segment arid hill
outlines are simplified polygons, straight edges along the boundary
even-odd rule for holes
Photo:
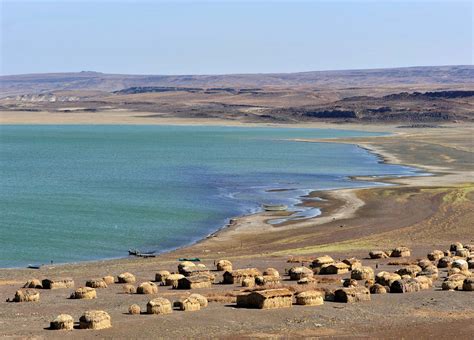
[[[443,66],[439,67],[420,67],[385,69],[311,72],[283,74],[200,75],[167,76],[106,74],[91,72],[0,76],[0,111],[46,111],[67,113],[121,111],[139,112],[152,120],[165,117],[200,118],[216,118],[249,122],[295,122],[320,120],[338,122],[435,122],[472,121],[474,117],[474,66]]]

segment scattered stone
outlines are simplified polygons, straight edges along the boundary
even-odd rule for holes
[[[358,280],[367,280],[374,279],[374,272],[372,268],[371,267],[363,266],[365,267],[356,268],[351,271],[351,279]]]
[[[55,330],[73,330],[74,324],[74,322],[73,317],[67,314],[59,314],[54,320],[50,322],[50,329]]]
[[[55,279],[46,279],[42,280],[42,285],[44,289],[59,289],[70,288],[74,287],[74,282],[72,278],[59,278]]]
[[[108,286],[106,282],[102,279],[98,278],[100,279],[93,279],[86,281],[86,285],[87,287],[96,288],[107,288]]]
[[[296,294],[296,304],[299,305],[304,305],[311,306],[322,305],[324,302],[323,293],[318,291],[307,291]]]
[[[168,271],[164,270],[160,271],[158,271],[155,275],[155,282],[159,283],[164,285],[167,277],[172,274]]]
[[[313,277],[314,274],[312,270],[306,267],[300,266],[298,267],[292,267],[289,271],[289,275],[291,280],[299,280],[306,277]]]
[[[287,289],[282,288],[280,289],[271,289],[251,292],[251,293],[239,295],[237,297],[237,306],[247,308],[268,309],[292,307],[292,301],[293,293]]]
[[[70,299],[95,299],[97,296],[96,291],[94,288],[88,287],[81,287],[77,289],[70,295]]]
[[[220,271],[226,271],[231,272],[233,268],[232,267],[232,263],[228,260],[219,260],[216,265],[217,270]]]
[[[373,251],[370,251],[369,253],[369,257],[372,259],[380,259],[387,258],[389,257],[387,253],[383,251],[377,250]]]
[[[370,294],[368,289],[364,287],[353,287],[351,288],[345,288],[337,289],[334,293],[334,301],[337,302],[348,303],[352,303],[366,301],[371,301]]]
[[[23,287],[24,288],[35,288],[39,289],[43,288],[41,281],[37,279],[31,279],[27,281]]]
[[[392,250],[391,257],[410,257],[411,255],[410,249],[406,247],[402,246],[400,247],[398,247]]]
[[[127,284],[135,283],[136,281],[136,279],[134,275],[130,273],[126,272],[121,274],[118,276],[118,283],[129,283]]]
[[[167,314],[172,313],[172,307],[171,303],[168,299],[159,297],[151,300],[147,303],[147,314]]]
[[[387,289],[383,286],[377,283],[370,287],[370,293],[373,294],[385,294],[387,293]]]
[[[80,317],[79,322],[79,327],[82,329],[93,329],[97,330],[109,328],[111,327],[111,320],[110,316],[107,312],[103,311],[95,310],[87,311]]]
[[[145,282],[140,284],[137,288],[136,290],[137,294],[157,294],[158,292],[158,287],[154,282],[148,281],[150,282]]]
[[[141,309],[139,305],[135,304],[133,304],[129,306],[128,310],[129,314],[134,315],[139,315],[141,313]]]

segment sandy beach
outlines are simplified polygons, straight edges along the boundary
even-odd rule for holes
[[[220,302],[211,302],[208,308],[194,313],[174,313],[168,316],[131,316],[126,313],[131,302],[145,306],[148,296],[123,294],[118,284],[99,290],[97,299],[92,301],[66,299],[71,290],[41,290],[41,301],[37,303],[8,303],[4,300],[12,295],[30,278],[73,277],[78,287],[89,278],[132,272],[139,282],[151,280],[159,269],[176,271],[178,257],[197,257],[212,270],[217,259],[230,259],[236,268],[256,267],[261,270],[271,266],[283,273],[294,264],[286,262],[291,258],[306,262],[317,256],[328,254],[338,259],[356,256],[366,265],[377,266],[378,270],[394,271],[405,263],[421,258],[434,249],[447,249],[452,242],[474,243],[473,223],[474,217],[473,126],[468,124],[450,124],[440,128],[398,128],[394,125],[349,125],[312,123],[289,126],[347,129],[369,131],[391,132],[391,136],[338,139],[334,140],[299,140],[303,142],[331,142],[356,144],[378,154],[384,162],[414,166],[433,175],[429,176],[382,179],[394,185],[375,188],[314,192],[309,195],[322,198],[322,216],[301,221],[291,221],[277,226],[265,222],[276,217],[279,213],[264,212],[232,219],[230,224],[196,244],[153,258],[128,258],[44,267],[39,270],[17,269],[0,269],[0,334],[11,337],[61,338],[64,333],[47,330],[49,323],[59,313],[69,313],[77,319],[85,309],[106,309],[112,317],[113,328],[100,331],[74,330],[66,335],[76,338],[102,337],[107,338],[154,337],[213,337],[226,338],[323,337],[345,338],[357,333],[360,338],[396,338],[411,337],[415,334],[420,338],[447,338],[454,333],[459,339],[469,338],[473,331],[474,311],[471,292],[448,292],[440,290],[441,280],[437,281],[432,289],[410,294],[390,294],[374,296],[371,302],[349,305],[328,302],[318,307],[297,307],[268,311],[237,309],[231,297],[245,289],[236,285],[217,285],[199,292]],[[200,124],[234,125],[227,120],[153,119],[138,117],[139,113],[118,112],[113,115],[97,113],[76,117],[72,114],[27,112],[0,112],[0,122],[4,124]],[[390,258],[376,261],[367,259],[368,251],[375,249],[387,250],[401,245],[412,248],[412,257],[394,265]],[[316,286],[327,288],[338,286],[345,275],[330,275],[327,280],[321,280]],[[171,299],[186,296],[186,292],[160,287],[158,295]],[[282,280],[283,285],[299,289],[294,281]],[[222,273],[216,273],[218,282]]]

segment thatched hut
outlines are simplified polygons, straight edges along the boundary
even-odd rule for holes
[[[369,287],[371,288],[369,289],[371,294],[386,294],[387,292],[387,291],[386,287],[381,285],[377,283]]]
[[[421,272],[417,273],[417,277],[424,276],[431,278],[432,280],[436,280],[438,278],[438,274],[439,272],[437,267],[433,265],[423,269]]]
[[[442,289],[445,290],[462,290],[464,281],[467,277],[461,274],[455,274],[447,277],[442,284]]]
[[[155,275],[155,282],[159,283],[160,284],[165,284],[165,281],[168,276],[172,274],[168,271],[164,270],[161,271],[158,271]]]
[[[433,282],[432,279],[426,276],[419,276],[414,279],[419,285],[421,290],[425,290],[430,288],[433,286]]]
[[[451,252],[455,252],[461,249],[465,249],[464,248],[461,242],[456,242],[450,245],[450,250]]]
[[[39,292],[35,289],[21,289],[17,290],[13,299],[12,300],[8,300],[6,301],[17,302],[37,302],[40,300],[40,296]]]
[[[299,280],[306,277],[313,277],[314,274],[312,270],[308,268],[303,266],[298,266],[300,267],[293,267],[288,271],[291,280]]]
[[[365,287],[358,286],[360,287],[344,288],[337,289],[334,293],[334,301],[337,302],[348,303],[352,303],[366,301],[371,301],[369,290]]]
[[[110,328],[111,326],[111,320],[110,316],[107,312],[103,311],[95,310],[87,311],[80,317],[79,322],[79,328],[84,329],[94,329],[96,330]]]
[[[390,257],[410,257],[411,255],[410,249],[408,247],[402,246],[400,247],[398,247],[392,250]]]
[[[227,260],[219,260],[216,265],[217,271],[226,271],[231,272],[233,268],[232,269],[232,265],[231,261]]]
[[[50,329],[55,330],[73,330],[74,324],[74,322],[73,317],[67,314],[59,314],[54,320],[50,322]]]
[[[41,289],[43,288],[42,285],[41,281],[37,279],[30,279],[24,284],[23,288],[32,288]]]
[[[299,293],[295,295],[297,305],[306,305],[311,306],[322,305],[324,302],[324,293],[319,291],[305,291]]]
[[[81,287],[77,289],[70,295],[70,299],[95,299],[97,296],[96,290],[94,288],[88,287]]]
[[[119,275],[118,276],[118,283],[126,283],[130,284],[131,283],[135,283],[136,281],[136,279],[134,275],[128,272],[126,272]]]
[[[455,254],[456,256],[465,258],[469,256],[470,256],[470,251],[467,249],[459,249],[461,250],[457,250]]]
[[[179,273],[187,277],[197,275],[207,273],[205,274],[210,274],[209,270],[206,268],[204,268],[196,266],[190,266],[192,267],[186,266],[188,267],[182,267]]]
[[[240,284],[243,279],[251,277],[252,278],[261,275],[260,271],[258,269],[254,268],[247,268],[245,269],[239,269],[230,271],[226,271],[223,275],[223,283],[226,284]]]
[[[287,289],[280,288],[282,289],[271,289],[251,292],[251,293],[240,295],[237,296],[237,306],[247,308],[268,309],[279,308],[292,307],[292,299],[293,293]]]
[[[123,285],[122,289],[123,293],[128,294],[135,294],[136,292],[136,287],[134,285],[130,284],[127,284]]]
[[[470,277],[469,278],[465,278],[463,282],[462,290],[465,291],[474,291],[474,278]]]
[[[346,278],[342,280],[343,287],[353,287],[358,286],[358,281],[354,279],[348,278]]]
[[[410,265],[403,267],[396,271],[397,274],[401,276],[407,275],[413,278],[416,277],[418,273],[422,271],[422,268],[417,265]]]
[[[339,263],[326,264],[322,266],[319,272],[320,275],[326,275],[343,274],[349,272],[350,265],[349,267],[349,265],[342,262],[337,262]]]
[[[165,284],[163,285],[168,286],[177,287],[178,283],[179,280],[185,277],[181,274],[170,274],[165,280]]]
[[[59,289],[70,288],[74,287],[74,280],[71,278],[58,278],[54,279],[46,279],[42,280],[42,285],[44,289]]]
[[[383,251],[378,250],[374,250],[369,252],[369,257],[372,259],[380,259],[387,258],[389,257],[387,253]]]
[[[457,259],[453,261],[451,265],[452,268],[458,268],[462,271],[468,270],[468,264],[466,260],[462,259]]]
[[[141,313],[141,309],[139,305],[135,304],[131,304],[133,305],[130,305],[128,309],[128,313],[132,315],[139,315]]]
[[[103,281],[108,285],[113,284],[115,282],[115,278],[113,277],[114,276],[108,275],[103,277]]]
[[[451,257],[449,256],[445,256],[440,259],[439,260],[437,266],[439,268],[450,268],[452,263],[455,260]]]
[[[420,283],[415,279],[410,278],[412,279],[401,279],[393,281],[390,286],[390,293],[407,293],[416,292],[420,290],[421,290]]]
[[[342,262],[348,265],[349,265],[349,270],[352,270],[357,268],[361,268],[362,266],[362,262],[356,258],[352,257],[354,258],[350,258],[342,260]]]
[[[313,270],[314,273],[317,274],[319,273],[321,268],[325,265],[335,263],[335,260],[331,257],[327,255],[319,257],[318,257],[312,261],[312,263],[310,266]]]
[[[271,284],[273,284],[275,285],[280,283],[280,278],[279,276],[267,275],[264,275],[260,276],[256,276],[255,279],[255,283],[260,286]]]
[[[147,314],[167,314],[172,313],[172,307],[171,303],[168,299],[159,297],[151,300],[147,303]]]
[[[174,306],[183,311],[199,311],[201,308],[201,304],[199,300],[193,297],[190,297],[180,300],[174,302]]]
[[[242,285],[242,287],[251,288],[253,288],[256,284],[256,279],[258,276],[255,278],[251,277],[243,279],[241,283]]]
[[[433,251],[427,254],[427,258],[431,261],[436,261],[440,259],[444,256],[444,252],[440,250],[433,250]]]
[[[395,273],[385,272],[387,271],[381,271],[383,272],[379,272],[375,277],[375,282],[380,284],[384,286],[388,286],[390,287],[393,282],[397,280],[401,280],[401,276]]]
[[[184,269],[182,268],[188,267],[188,268],[192,267],[196,267],[196,264],[194,262],[188,261],[183,261],[178,264],[178,271],[179,273],[184,275],[182,271]]]
[[[280,277],[280,275],[278,271],[274,268],[268,268],[263,271],[263,276],[272,276],[278,278]]]
[[[95,279],[91,279],[86,281],[86,287],[97,288],[107,288],[108,286],[106,282],[101,278],[97,278]]]
[[[200,294],[194,293],[190,295],[189,298],[195,299],[199,301],[201,308],[207,307],[208,305],[208,301],[206,297]]]
[[[137,288],[137,294],[157,294],[158,292],[158,287],[154,282],[148,281],[150,282],[144,282],[140,284]]]
[[[363,266],[363,267],[353,269],[351,272],[351,279],[358,280],[367,280],[374,279],[374,272],[372,268],[367,266]]]
[[[178,280],[178,285],[174,288],[181,289],[192,289],[207,288],[211,288],[212,284],[208,276],[202,275],[194,275],[196,276],[184,277]]]

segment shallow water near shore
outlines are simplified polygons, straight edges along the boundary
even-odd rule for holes
[[[350,180],[348,176],[400,176],[417,174],[417,170],[409,167],[385,164],[375,155],[354,145],[330,143],[309,143],[289,141],[296,138],[327,138],[381,135],[374,133],[340,130],[285,128],[253,128],[208,126],[0,126],[0,190],[0,267],[16,267],[34,263],[63,263],[125,256],[129,248],[161,252],[189,244],[202,238],[221,227],[232,217],[258,211],[262,203],[287,204],[293,211],[305,209],[294,205],[300,202],[299,198],[312,190],[358,187],[378,184]],[[302,217],[318,215],[319,210],[301,211]]]

